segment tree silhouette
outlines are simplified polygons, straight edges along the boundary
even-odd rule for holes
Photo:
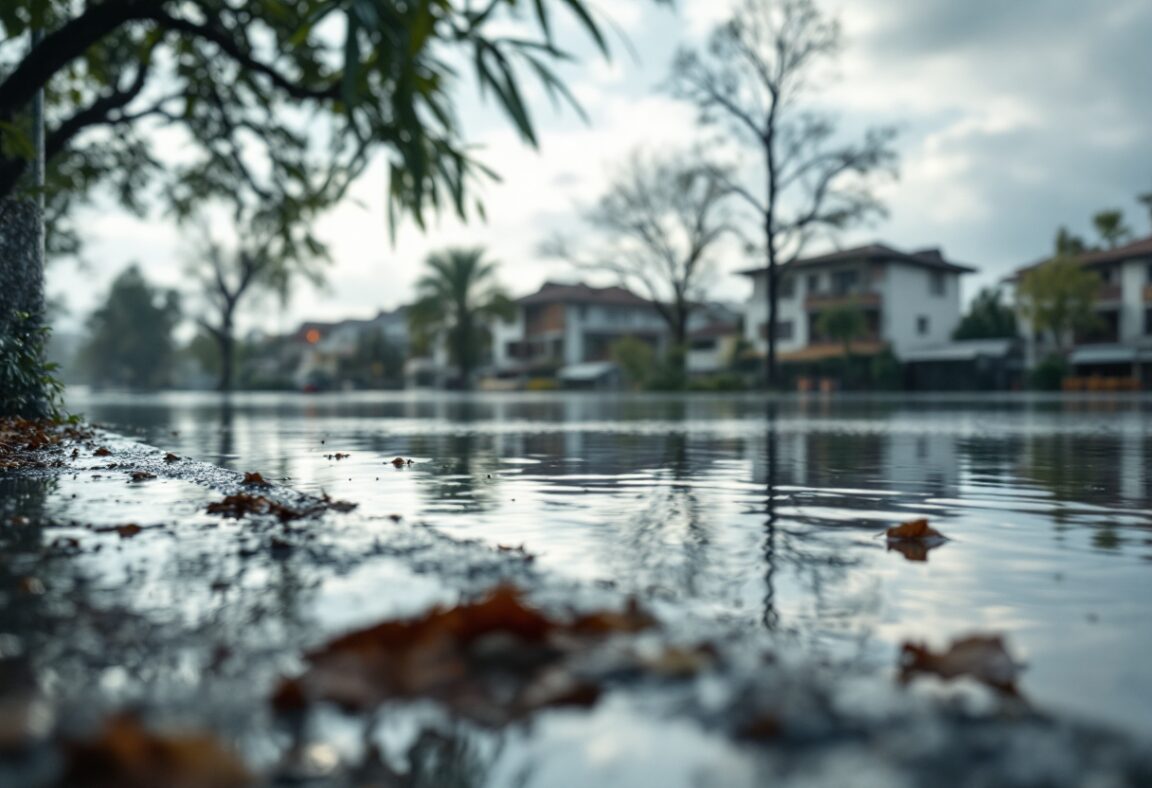
[[[683,156],[649,157],[636,150],[617,172],[598,203],[583,214],[584,221],[603,238],[602,246],[591,251],[577,250],[569,239],[559,235],[542,245],[543,253],[565,259],[584,269],[613,272],[625,287],[645,294],[668,327],[672,345],[670,356],[676,374],[683,373],[689,318],[704,299],[706,282],[711,270],[710,250],[731,226],[722,202],[727,192],[720,170]]]
[[[738,139],[754,149],[762,160],[761,182],[753,188],[737,177],[727,179],[729,189],[758,217],[767,269],[767,350],[764,373],[769,384],[775,380],[778,266],[796,260],[813,234],[832,233],[884,211],[872,187],[874,174],[893,171],[896,157],[890,144],[895,134],[891,129],[871,129],[859,144],[839,144],[835,139],[835,124],[828,116],[802,109],[800,103],[815,81],[821,63],[834,57],[840,49],[839,25],[821,14],[812,0],[744,0],[732,18],[715,29],[703,50],[680,50],[674,61],[671,82],[672,93],[697,105],[703,123],[724,123]]]
[[[972,301],[968,312],[960,321],[953,333],[953,339],[958,340],[991,339],[1011,339],[1017,337],[1017,322],[1014,310],[1002,302],[1000,288],[988,287],[980,290]]]

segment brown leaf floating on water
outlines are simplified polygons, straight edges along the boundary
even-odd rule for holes
[[[499,585],[480,600],[450,608],[435,607],[422,617],[387,621],[340,637],[305,655],[309,666],[301,676],[283,681],[271,699],[277,711],[301,711],[314,701],[328,701],[348,710],[367,711],[390,699],[431,698],[477,721],[500,725],[544,706],[593,702],[600,691],[595,685],[572,674],[565,660],[611,635],[634,632],[654,625],[654,621],[633,606],[622,613],[603,611],[567,620],[551,617],[525,603],[516,587]]]
[[[402,457],[398,456],[391,460],[391,464],[396,468],[400,468],[411,464],[411,460],[406,460]]]
[[[946,680],[967,676],[1009,695],[1017,695],[1016,683],[1019,667],[1007,652],[1000,635],[972,635],[953,641],[945,652],[933,652],[923,644],[907,642],[902,645],[900,657],[900,682],[908,682],[917,674],[931,674]]]
[[[946,538],[940,532],[930,527],[927,517],[905,522],[898,526],[888,528],[885,533],[887,538],[891,540],[898,539],[902,540],[911,539],[942,539]]]
[[[130,481],[137,483],[157,478],[155,474],[145,471],[132,471]]]
[[[92,739],[66,744],[66,764],[60,784],[88,788],[236,788],[253,784],[253,777],[240,759],[209,734],[195,732],[177,735],[156,734],[145,729],[135,717],[126,714],[111,717]]]

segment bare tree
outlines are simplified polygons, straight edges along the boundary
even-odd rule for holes
[[[834,122],[829,116],[801,109],[801,102],[818,76],[820,62],[834,58],[841,46],[838,22],[822,15],[811,0],[744,0],[732,19],[715,29],[703,51],[684,49],[675,57],[670,85],[674,95],[695,103],[705,124],[724,124],[738,139],[757,151],[763,162],[762,181],[755,187],[738,178],[727,178],[727,188],[758,215],[767,267],[767,352],[764,371],[768,384],[776,379],[777,267],[797,259],[808,241],[817,233],[832,233],[885,211],[873,191],[873,175],[894,173],[896,157],[891,145],[895,131],[887,128],[869,130],[858,144],[842,144],[836,139]]]
[[[600,245],[578,249],[567,237],[557,235],[540,246],[544,254],[565,259],[582,268],[614,273],[625,287],[645,294],[667,325],[672,338],[672,361],[682,372],[689,317],[702,301],[713,262],[708,253],[731,226],[725,205],[727,193],[726,176],[719,168],[685,156],[648,157],[636,150],[618,170],[600,200],[582,214],[583,221],[597,233]]]
[[[273,293],[283,302],[287,301],[294,280],[301,276],[316,286],[323,283],[322,265],[327,262],[327,249],[321,245],[312,245],[313,256],[305,257],[296,253],[296,248],[278,238],[265,238],[258,233],[244,239],[235,250],[228,250],[219,242],[213,239],[204,226],[200,224],[202,239],[195,259],[189,261],[188,272],[200,289],[207,304],[208,315],[197,319],[197,324],[212,338],[218,351],[220,366],[217,389],[224,392],[231,391],[234,385],[236,316],[241,304],[257,292]]]

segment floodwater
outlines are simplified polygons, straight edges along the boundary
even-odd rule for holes
[[[1047,711],[1152,737],[1152,399],[1138,397],[1072,398],[1042,396],[801,398],[571,394],[447,394],[423,392],[303,395],[243,394],[224,401],[214,394],[115,395],[73,392],[68,405],[88,418],[183,456],[285,481],[298,489],[358,502],[365,522],[394,514],[485,545],[523,546],[537,556],[536,569],[592,586],[609,587],[747,631],[760,630],[819,663],[891,674],[901,642],[919,639],[936,648],[973,631],[1000,633],[1024,669],[1021,691]],[[359,623],[348,611],[374,604],[390,585],[409,593],[427,578],[383,575],[364,585],[353,575],[320,577],[336,625]],[[951,539],[918,561],[886,548],[881,529],[923,515]],[[652,748],[654,753],[675,745],[680,729],[670,723],[659,736],[637,727],[630,741],[585,742],[585,746]],[[558,754],[564,751],[566,717],[550,721]],[[562,771],[569,756],[557,754],[547,768]],[[280,588],[284,607],[303,589]],[[416,461],[400,469],[388,463],[396,455]]]

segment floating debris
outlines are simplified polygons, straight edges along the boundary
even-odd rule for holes
[[[967,676],[1008,695],[1017,695],[1016,683],[1019,667],[1012,659],[1005,648],[1002,637],[998,635],[972,635],[953,641],[945,652],[933,652],[923,644],[907,642],[902,645],[900,657],[900,682],[907,683],[917,674],[931,674],[946,680]]]
[[[137,483],[157,478],[156,475],[150,472],[144,471],[135,471],[131,473],[130,483]]]
[[[179,461],[180,457],[172,452],[168,452],[163,458],[166,463],[173,463]]]

